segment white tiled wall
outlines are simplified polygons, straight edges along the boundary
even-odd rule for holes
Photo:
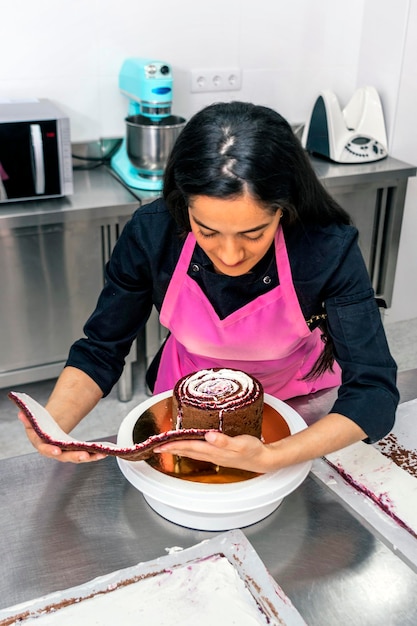
[[[415,69],[417,30],[417,0],[212,0],[205,2],[194,0],[74,0],[67,2],[52,0],[16,0],[1,3],[0,12],[0,98],[47,97],[60,105],[70,116],[73,143],[123,135],[127,101],[118,91],[118,71],[127,56],[148,56],[168,61],[174,69],[174,113],[186,117],[215,100],[243,99],[274,107],[294,124],[305,120],[320,89],[330,88],[337,94],[342,104],[346,104],[356,87],[373,83],[381,94],[392,156],[417,164],[417,141],[416,132],[417,88]],[[417,259],[414,234],[417,230],[417,186],[413,180],[408,193],[403,235],[390,321],[417,317],[417,288],[409,284],[410,269],[416,269]],[[242,68],[242,89],[236,92],[194,94],[190,93],[190,69],[235,67]]]

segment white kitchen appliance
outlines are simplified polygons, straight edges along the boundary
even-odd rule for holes
[[[112,168],[126,185],[135,189],[162,190],[164,170],[171,150],[186,121],[184,118],[171,114],[173,79],[170,65],[163,61],[132,57],[125,60],[119,73],[119,86],[121,91],[129,100],[128,115],[125,119],[126,123],[126,136],[118,150],[111,160]]]
[[[194,529],[209,531],[227,530],[244,527],[260,521],[277,509],[285,497],[294,491],[305,479],[311,468],[311,461],[300,463],[271,472],[232,482],[223,482],[221,471],[217,474],[218,480],[210,480],[210,471],[206,468],[185,477],[178,468],[178,459],[160,463],[161,458],[159,454],[156,465],[150,458],[146,461],[130,461],[118,458],[119,468],[129,482],[142,493],[148,505],[164,518],[177,524]],[[140,439],[137,434],[154,432],[158,425],[162,427],[171,420],[172,400],[172,390],[150,397],[132,410],[123,421],[118,432],[117,445],[122,448],[128,448]],[[308,427],[303,419],[293,408],[269,394],[265,394],[263,431],[270,433],[283,420],[291,435]]]
[[[378,94],[375,88],[370,85],[357,90],[342,111],[337,97],[331,90],[325,90],[321,92],[314,105],[310,116],[304,128],[302,139],[302,145],[309,153],[320,156],[339,163],[363,163],[380,160],[387,157],[387,140],[382,105]]]

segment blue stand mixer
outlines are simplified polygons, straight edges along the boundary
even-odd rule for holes
[[[137,189],[162,190],[164,169],[171,150],[186,121],[182,117],[171,115],[172,95],[172,76],[170,66],[165,62],[139,58],[129,58],[124,61],[119,76],[119,85],[121,92],[129,98],[128,116],[125,118],[127,131],[120,147],[111,160],[111,167],[127,186]]]

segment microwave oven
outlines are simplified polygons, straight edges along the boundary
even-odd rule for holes
[[[0,203],[65,196],[73,194],[73,177],[69,118],[53,103],[46,99],[0,100]]]

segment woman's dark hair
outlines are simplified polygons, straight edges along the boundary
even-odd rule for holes
[[[279,208],[283,208],[283,224],[289,225],[297,221],[306,224],[326,225],[333,222],[350,224],[350,217],[327,192],[318,179],[302,146],[285,119],[272,109],[249,103],[231,102],[210,105],[194,115],[185,126],[172,149],[165,171],[163,195],[169,209],[179,226],[189,232],[188,204],[191,197],[201,195],[217,198],[235,197],[247,192],[264,205],[266,210],[275,212]]]
[[[303,148],[287,122],[280,114],[269,108],[248,103],[232,102],[210,105],[197,113],[188,121],[175,143],[166,166],[163,193],[168,208],[181,229],[191,231],[188,213],[189,198],[200,195],[223,199],[237,197],[247,192],[264,206],[266,211],[274,212],[279,208],[283,209],[282,223],[285,229],[296,223],[324,226],[333,223],[351,224],[350,217],[327,192],[319,181]],[[327,323],[323,320],[320,324],[325,349],[305,379],[316,378],[334,364],[333,343],[327,329]]]

